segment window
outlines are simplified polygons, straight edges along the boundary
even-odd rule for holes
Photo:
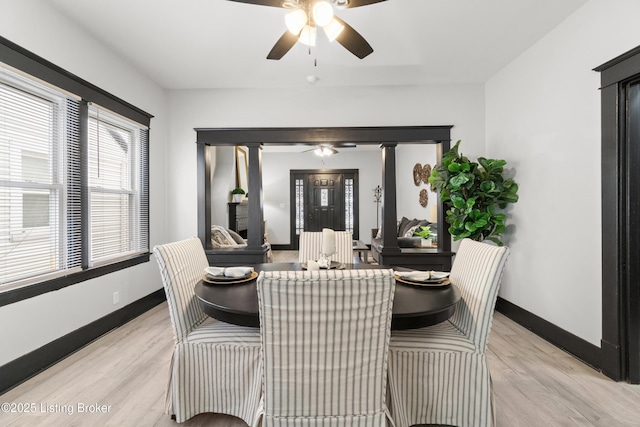
[[[4,69],[0,74],[0,266],[0,284],[16,282],[32,277],[45,276],[76,267],[69,259],[63,247],[66,234],[65,211],[65,164],[63,154],[65,150],[64,129],[67,116],[65,95]]]
[[[90,227],[90,264],[94,265],[108,260],[141,252],[148,250],[140,239],[143,223],[140,219],[141,205],[140,189],[143,184],[140,178],[140,170],[135,166],[139,164],[141,135],[145,130],[138,125],[129,122],[109,112],[91,105],[89,109],[89,149],[88,153],[89,167],[89,207]]]
[[[345,178],[344,190],[345,200],[345,230],[351,232],[353,235],[354,229],[354,178]]]
[[[299,178],[295,179],[295,229],[296,235],[300,235],[303,230],[304,232],[304,180]]]
[[[149,251],[148,224],[148,124],[150,116],[89,84],[40,59],[32,68],[39,79],[22,70],[0,63],[0,306],[148,260]],[[10,42],[0,38],[0,60]],[[93,103],[92,97],[106,102],[107,108]],[[62,83],[62,89],[51,83],[48,78]],[[10,45],[20,53],[26,52],[14,45]],[[32,59],[35,55],[29,54],[24,58]]]

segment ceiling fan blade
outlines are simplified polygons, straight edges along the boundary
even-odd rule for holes
[[[339,43],[353,54],[359,58],[362,59],[372,53],[373,49],[367,41],[354,29],[342,20],[336,16],[333,17],[345,27],[336,39]]]
[[[344,8],[352,8],[357,7],[364,6],[381,2],[387,0],[349,0],[349,4]]]
[[[282,58],[295,44],[298,40],[298,37],[287,30],[275,44],[269,53],[266,59],[277,60]]]
[[[273,7],[277,7],[281,8],[282,6],[282,0],[227,0],[230,1],[247,4],[258,5],[269,6]]]

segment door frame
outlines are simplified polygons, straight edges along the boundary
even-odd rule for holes
[[[359,169],[291,169],[290,174],[290,243],[292,250],[299,250],[299,237],[296,233],[296,227],[295,223],[296,209],[295,183],[296,175],[304,175],[306,179],[313,174],[339,174],[343,175],[342,184],[344,187],[345,175],[351,175],[354,180],[354,204],[353,208],[354,212],[353,239],[358,240],[359,238]],[[306,192],[309,187],[305,182],[305,200],[307,195]]]
[[[602,130],[601,155],[602,193],[601,201],[602,223],[602,320],[601,367],[604,374],[615,380],[640,384],[640,260],[637,255],[640,250],[640,236],[638,232],[638,210],[640,206],[640,108],[640,100],[634,103],[629,99],[631,85],[640,83],[640,46],[631,50],[594,69],[601,73],[601,108]]]

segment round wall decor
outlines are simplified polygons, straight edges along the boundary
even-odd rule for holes
[[[421,206],[426,208],[426,207],[428,203],[428,194],[426,189],[422,189],[419,194],[419,202]]]
[[[431,170],[432,170],[431,166],[429,164],[425,164],[423,167],[421,175],[422,176],[422,180],[425,184],[429,184],[429,182],[428,181],[431,174]]]
[[[422,180],[422,171],[423,169],[421,164],[420,163],[416,163],[413,169],[413,175],[414,185],[419,186]]]

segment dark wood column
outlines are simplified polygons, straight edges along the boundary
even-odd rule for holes
[[[262,147],[260,143],[249,143],[247,146],[249,151],[248,156],[248,165],[249,169],[248,184],[248,209],[249,207],[248,218],[247,242],[249,248],[261,248],[264,243],[263,197],[262,180]]]
[[[207,146],[203,144],[197,144],[197,192],[198,196],[197,219],[198,228],[197,229],[198,236],[206,250],[210,247],[211,210],[211,168],[210,163],[207,157]]]
[[[438,250],[444,252],[451,252],[451,238],[445,218],[446,218],[444,203],[440,199],[440,193],[438,189],[438,198],[437,213],[438,223],[437,227],[438,239]],[[450,150],[450,140],[445,140],[436,145],[436,158],[440,161],[445,153]]]
[[[395,150],[398,143],[383,143],[382,146],[382,202],[381,206],[382,220],[382,248],[381,255],[400,252],[397,239],[397,205],[396,182],[396,159]]]

